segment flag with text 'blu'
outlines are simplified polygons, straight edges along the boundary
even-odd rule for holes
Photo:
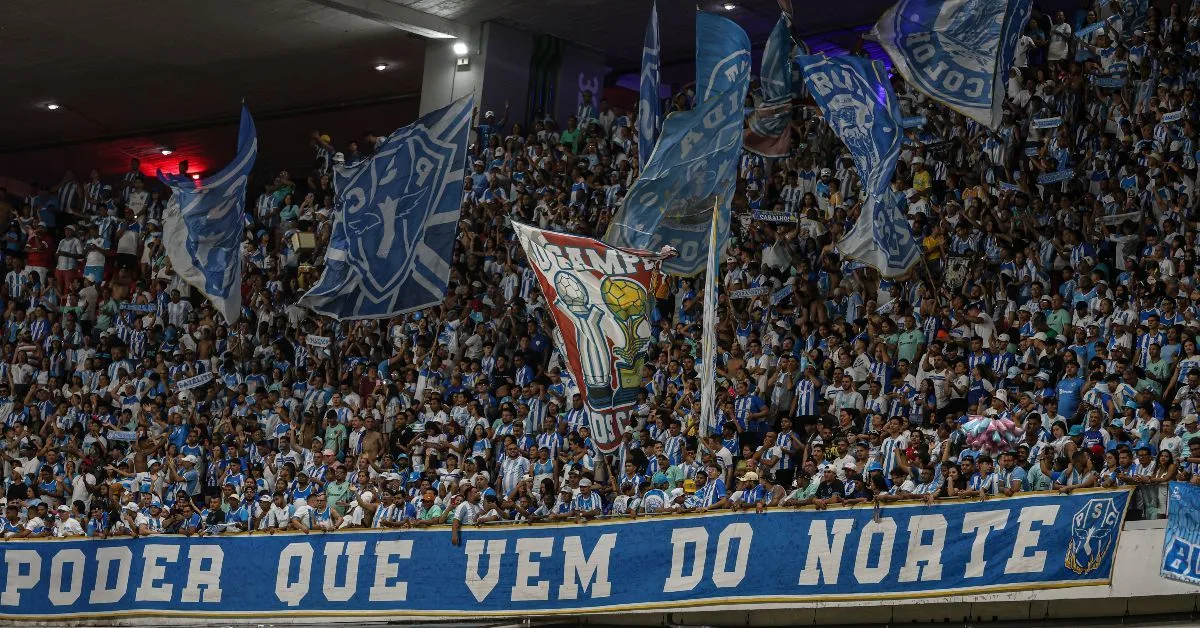
[[[714,63],[725,61],[724,70],[714,68],[709,74],[726,90],[701,101],[690,111],[672,113],[665,118],[655,150],[613,218],[603,241],[611,246],[657,251],[664,245],[673,246],[680,255],[665,261],[664,268],[670,274],[688,276],[698,275],[705,267],[713,209],[718,209],[718,248],[722,248],[728,243],[730,202],[734,192],[738,163],[742,149],[743,103],[749,82],[749,44],[744,32],[733,21],[698,12],[698,31],[726,33],[712,38],[713,45],[723,46],[734,40],[744,44],[744,55],[732,53],[697,55]],[[704,51],[709,43],[698,42]]]
[[[865,58],[849,56],[830,58],[820,54],[798,57],[808,90],[821,109],[825,120],[850,151],[866,196],[857,222],[837,246],[841,254],[874,267],[887,277],[902,275],[918,260],[920,253],[907,219],[900,211],[889,186],[901,150],[902,134],[899,105],[882,64]]]
[[[993,129],[1000,125],[1006,84],[1014,59],[1018,41],[1031,15],[1032,0],[901,0],[884,14],[874,28],[874,34],[905,80],[941,103]]]
[[[242,254],[246,185],[257,155],[257,140],[254,122],[248,110],[243,106],[240,118],[237,153],[233,161],[217,173],[201,179],[193,179],[186,173],[175,175],[157,171],[157,176],[172,192],[163,216],[163,244],[174,271],[189,284],[202,292],[229,323],[237,322],[242,304],[241,286]]]
[[[369,159],[354,166],[336,168],[334,180],[338,204],[323,275],[298,303],[316,312],[340,320],[386,318],[438,304],[444,299],[448,286],[451,261],[463,194],[467,144],[473,98],[467,96],[391,134]]]
[[[638,131],[639,162],[643,167],[648,163],[658,136],[662,121],[662,105],[659,92],[660,82],[660,46],[657,7],[654,2],[645,34],[639,86]]]
[[[793,65],[791,61],[793,46],[791,34],[792,30],[791,0],[780,0],[781,16],[768,38],[763,52],[760,75],[762,99],[750,116],[747,128],[744,133],[746,150],[765,157],[783,157],[789,154],[791,142],[790,125],[791,121],[793,90],[792,83]]]
[[[587,408],[592,441],[601,452],[611,452],[621,444],[623,428],[637,421],[632,414],[638,402],[638,394],[643,391],[642,370],[646,362],[646,350],[652,341],[651,320],[657,288],[664,279],[661,273],[662,256],[643,251],[611,247],[594,239],[551,231],[513,222],[513,228],[535,274],[561,336],[561,343],[571,375]]]

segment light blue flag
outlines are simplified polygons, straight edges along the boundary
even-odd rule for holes
[[[193,180],[190,176],[167,174],[159,170],[156,176],[173,191],[163,215],[163,244],[175,272],[189,284],[202,292],[230,324],[240,317],[241,303],[242,238],[243,234],[246,184],[257,155],[257,142],[255,126],[249,111],[243,106],[241,113],[237,153],[233,161],[223,169],[210,177]]]
[[[613,219],[603,242],[612,246],[656,251],[664,245],[674,246],[679,255],[664,261],[664,271],[674,275],[693,276],[705,270],[713,208],[718,210],[718,251],[728,243],[730,215],[729,204],[733,194],[742,145],[743,104],[749,81],[749,44],[744,32],[734,23],[723,18],[714,18],[717,22],[699,19],[708,14],[698,13],[698,24],[715,25],[724,30],[736,29],[745,45],[744,54],[699,55],[708,59],[728,59],[727,70],[712,72],[724,84],[726,77],[733,76],[724,92],[702,101],[694,110],[668,114],[653,153]],[[735,34],[715,38],[721,42],[739,39]]]
[[[860,261],[877,269],[886,277],[902,275],[918,260],[920,253],[907,220],[901,212],[890,189],[890,183],[900,153],[903,136],[899,121],[901,117],[898,103],[882,64],[865,58],[850,56],[830,58],[820,55],[798,57],[809,92],[823,111],[825,120],[849,149],[867,197],[856,224],[837,246],[843,256]]]
[[[643,167],[648,163],[659,134],[662,121],[662,105],[659,92],[660,80],[660,44],[656,2],[653,6],[645,35],[639,89],[640,95],[638,115],[638,132],[639,162]]]
[[[791,61],[792,44],[791,0],[780,0],[781,14],[764,47],[760,76],[762,100],[751,116],[744,134],[746,150],[765,157],[783,157],[789,155],[791,144],[790,127],[793,95],[792,82],[793,65]]]
[[[1032,0],[899,0],[875,25],[874,34],[905,80],[941,103],[993,129],[1000,125],[1007,78],[1013,63],[1017,43],[1031,15]]]
[[[696,15],[696,39],[697,61],[696,90],[697,104],[726,92],[748,79],[751,59],[750,43],[746,32],[734,22],[726,18],[699,10]]]
[[[463,193],[467,143],[473,98],[466,97],[431,113],[390,135],[368,160],[352,167],[336,167],[334,182],[339,203],[322,278],[300,300],[298,304],[339,320],[386,318],[435,305],[444,299],[448,286],[451,259]]]

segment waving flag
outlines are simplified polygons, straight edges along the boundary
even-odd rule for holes
[[[918,259],[919,251],[906,218],[900,212],[889,185],[900,153],[902,137],[899,106],[882,63],[852,56],[831,58],[820,55],[798,57],[807,87],[824,114],[824,119],[849,149],[867,197],[856,224],[837,246],[844,256],[873,266],[886,277],[898,276],[907,271]]]
[[[638,115],[638,132],[639,164],[643,167],[648,163],[659,134],[662,118],[662,105],[659,93],[660,79],[660,47],[657,8],[654,2],[645,35],[639,89],[640,95]]]
[[[791,52],[793,47],[791,35],[791,0],[780,0],[781,15],[764,48],[761,69],[761,81],[762,100],[750,117],[748,127],[744,133],[746,150],[766,157],[785,157],[790,152],[791,138],[790,127],[793,97]]]
[[[241,242],[243,234],[246,184],[257,155],[257,142],[255,126],[249,111],[243,106],[240,119],[237,154],[232,163],[211,177],[194,180],[185,174],[173,175],[157,171],[157,177],[173,191],[163,215],[163,244],[175,272],[189,284],[202,292],[229,323],[236,322],[240,316],[242,255]]]
[[[719,207],[718,244],[722,249],[728,242],[730,213],[729,204],[733,194],[742,144],[743,103],[749,82],[749,42],[743,30],[730,20],[698,12],[698,32],[707,32],[710,40],[698,39],[702,54],[698,55],[698,75],[713,77],[711,84],[724,88],[717,95],[703,100],[691,111],[673,113],[667,116],[654,152],[614,217],[604,239],[610,246],[651,250],[670,244],[680,255],[667,260],[663,266],[671,275],[694,276],[705,268],[713,206]],[[732,41],[741,41],[742,51],[732,52],[726,47],[718,54],[706,52],[710,44],[724,46]]]
[[[697,102],[704,102],[738,86],[744,79],[748,80],[751,56],[749,39],[745,31],[729,19],[706,12],[697,12],[696,23],[697,74],[696,79],[696,90]]]
[[[299,300],[300,305],[339,320],[385,318],[435,305],[445,297],[462,197],[467,142],[472,106],[472,97],[465,97],[391,134],[369,159],[352,167],[338,167],[333,180],[339,203],[322,278]]]
[[[1000,124],[1006,82],[1013,63],[1017,43],[1031,15],[1032,0],[899,0],[875,25],[874,34],[905,80],[943,104],[993,129]]]
[[[646,359],[646,348],[651,342],[651,319],[658,282],[663,280],[661,269],[662,256],[643,251],[610,247],[594,239],[554,232],[514,222],[513,227],[539,283],[557,325],[570,372],[588,409],[592,442],[603,452],[613,451],[621,443],[623,426],[630,424],[642,383],[642,369]]]

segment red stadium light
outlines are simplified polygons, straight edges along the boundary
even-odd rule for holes
[[[200,174],[198,173],[193,173],[190,177],[194,180],[199,180],[200,178]]]

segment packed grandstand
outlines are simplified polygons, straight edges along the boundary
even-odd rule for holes
[[[311,169],[274,173],[251,182],[245,217],[240,318],[233,326],[171,268],[162,237],[169,191],[134,163],[127,173],[67,175],[23,199],[0,194],[5,273],[0,405],[6,538],[184,535],[453,526],[455,543],[463,526],[543,521],[560,522],[723,510],[822,509],[911,500],[981,500],[1027,492],[1134,485],[1131,517],[1165,518],[1167,481],[1200,478],[1200,317],[1196,197],[1200,5],[1151,11],[1142,29],[1122,29],[1116,3],[1099,2],[1075,37],[1075,16],[1035,12],[1017,46],[999,128],[992,132],[893,77],[904,115],[925,118],[907,131],[892,185],[922,251],[922,261],[903,277],[890,280],[840,254],[837,244],[858,218],[862,186],[849,154],[809,99],[796,101],[789,156],[769,160],[746,151],[738,167],[731,245],[720,265],[715,434],[700,422],[703,280],[672,277],[658,288],[636,407],[611,454],[594,447],[585,399],[554,336],[554,319],[510,221],[600,239],[639,173],[637,115],[587,93],[574,117],[515,121],[502,103],[484,103],[475,115],[448,294],[439,306],[390,319],[337,323],[294,304],[324,268],[335,211],[334,167],[364,161],[386,137],[332,138],[314,132]],[[687,87],[665,103],[666,112],[691,109],[697,94]]]

